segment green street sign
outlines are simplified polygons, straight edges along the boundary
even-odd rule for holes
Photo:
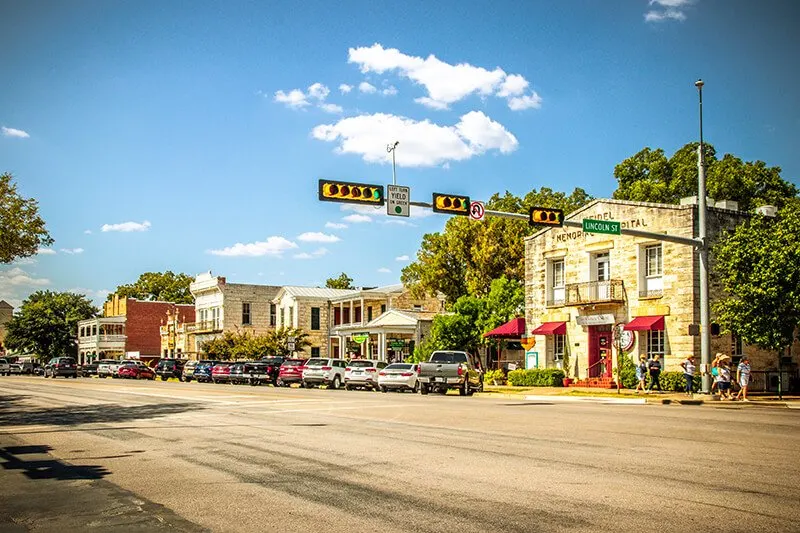
[[[405,341],[399,340],[391,340],[389,343],[389,347],[394,349],[395,348],[403,349],[406,345]]]
[[[621,229],[620,222],[612,221],[589,219],[583,219],[582,221],[583,231],[589,233],[597,233],[619,235],[621,234]]]

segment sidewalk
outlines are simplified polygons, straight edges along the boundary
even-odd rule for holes
[[[739,401],[721,401],[715,396],[696,394],[691,398],[680,392],[656,392],[636,394],[634,390],[628,389],[621,390],[578,387],[518,387],[485,385],[483,395],[487,397],[503,396],[513,398],[525,397],[525,399],[537,400],[543,397],[552,401],[575,401],[579,400],[614,403],[666,404],[689,405],[701,405],[749,407],[782,407],[796,409],[800,409],[800,395],[784,395],[781,401],[776,394],[768,393],[749,393],[749,402]],[[613,402],[614,398],[627,401]],[[637,399],[639,402],[630,402]]]

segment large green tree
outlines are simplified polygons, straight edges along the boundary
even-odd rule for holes
[[[492,281],[503,276],[520,281],[524,280],[524,238],[538,230],[529,226],[526,220],[513,219],[489,216],[479,223],[462,216],[454,216],[446,221],[444,232],[425,234],[415,260],[402,270],[401,281],[417,295],[442,293],[451,305],[462,295],[485,296],[490,291]],[[494,194],[486,204],[486,209],[526,214],[531,206],[559,208],[568,213],[584,205],[592,199],[584,190],[577,188],[569,195],[544,187],[538,190],[534,189],[521,198],[506,191],[504,195]]]
[[[721,282],[725,291],[725,297],[713,304],[717,319],[727,330],[735,332],[747,343],[781,354],[790,347],[794,340],[800,321],[800,209],[800,200],[787,202],[775,218],[756,216],[738,226],[735,231],[723,237],[714,247],[714,274]]]
[[[334,289],[354,289],[353,282],[353,278],[349,277],[346,273],[342,272],[338,277],[334,278],[328,278],[326,281],[326,287]]]
[[[678,203],[681,198],[697,194],[698,168],[697,159],[698,143],[685,144],[668,159],[662,149],[645,148],[615,166],[614,173],[619,185],[612,197],[619,199],[673,204]],[[731,200],[739,202],[739,210],[749,211],[766,204],[782,207],[786,201],[798,195],[798,188],[793,184],[782,179],[780,167],[769,167],[762,161],[746,162],[730,154],[725,154],[722,159],[717,159],[716,152],[712,144],[704,143],[707,184],[707,195],[717,200]]]
[[[3,172],[0,176],[0,263],[11,263],[16,259],[35,255],[40,246],[49,246],[54,242],[46,229],[44,220],[38,214],[38,202],[34,199],[27,199],[18,194],[16,185],[12,180],[11,174]]]
[[[77,325],[79,321],[97,316],[98,310],[85,296],[68,292],[37,291],[29,296],[23,303],[18,313],[14,315],[7,325],[6,346],[10,349],[38,355],[45,360],[58,356],[77,356]]]
[[[171,271],[161,272],[147,272],[140,275],[136,282],[118,286],[115,293],[121,297],[128,297],[151,301],[164,301],[182,304],[191,304],[194,300],[189,290],[189,286],[194,279],[187,274],[181,273],[176,274]],[[108,295],[109,300],[113,299],[114,293]]]
[[[257,359],[268,356],[287,356],[292,353],[288,348],[288,339],[293,336],[295,340],[295,352],[303,351],[307,347],[311,345],[308,334],[300,328],[281,327],[264,335],[254,335],[244,330],[226,331],[221,335],[201,345],[201,351],[211,358],[222,360],[230,360]]]

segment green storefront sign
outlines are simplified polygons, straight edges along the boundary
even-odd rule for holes
[[[589,219],[582,219],[583,232],[620,235],[621,231],[620,222],[612,221]]]
[[[352,341],[356,343],[360,344],[364,342],[369,339],[369,333],[355,333],[351,335],[351,337]]]
[[[405,348],[406,344],[406,342],[402,340],[391,340],[389,343],[389,347],[393,349],[401,349]]]

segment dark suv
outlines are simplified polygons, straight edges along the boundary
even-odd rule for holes
[[[156,365],[155,374],[161,378],[161,380],[165,381],[170,378],[176,378],[183,382],[183,368],[186,363],[186,360],[178,359],[163,359]]]
[[[76,360],[71,357],[57,357],[50,360],[44,367],[44,377],[55,377],[59,376],[77,378],[77,367]]]

